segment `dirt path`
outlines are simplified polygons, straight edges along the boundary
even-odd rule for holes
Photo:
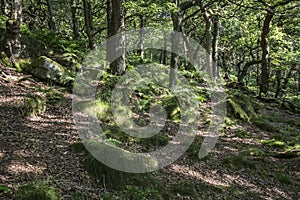
[[[12,199],[14,191],[22,184],[37,180],[46,180],[58,190],[63,199],[72,199],[72,195],[77,191],[84,194],[83,199],[100,199],[100,195],[103,190],[102,186],[94,181],[85,171],[83,165],[83,155],[74,152],[69,146],[74,142],[79,140],[72,119],[70,95],[65,95],[66,101],[64,105],[48,105],[46,111],[34,117],[24,117],[24,108],[20,106],[26,95],[38,92],[37,88],[48,89],[45,85],[28,78],[20,80],[23,75],[8,69],[0,67],[0,172],[0,185],[7,185],[13,190],[9,193],[0,193],[0,199]],[[236,124],[233,128],[227,129],[225,134],[219,138],[219,142],[209,157],[201,161],[195,161],[187,154],[170,166],[156,173],[156,177],[166,183],[166,190],[176,193],[176,199],[288,199],[293,200],[299,198],[299,183],[300,179],[299,164],[299,157],[287,159],[281,159],[268,156],[260,152],[269,152],[268,146],[262,145],[260,140],[270,138],[270,133],[264,133],[260,130],[247,124]],[[182,187],[187,193],[174,189],[176,185]],[[193,189],[188,191],[192,184]],[[300,120],[299,115],[295,120]]]
[[[78,140],[77,134],[73,127],[70,105],[70,98],[66,96],[67,100],[65,107],[48,105],[45,112],[34,117],[24,117],[24,109],[21,105],[26,95],[38,92],[37,87],[46,89],[47,87],[41,83],[38,83],[30,79],[18,83],[13,81],[21,77],[21,75],[11,70],[1,68],[1,77],[11,81],[9,82],[1,78],[0,85],[0,134],[1,138],[0,143],[0,184],[9,186],[14,190],[20,185],[30,181],[41,180],[46,180],[58,189],[63,195],[63,200],[76,191],[79,191],[87,194],[92,198],[97,199],[96,195],[102,189],[95,186],[83,168],[82,163],[83,158],[71,150],[69,145]],[[11,199],[10,193],[5,195],[0,193],[0,199]]]

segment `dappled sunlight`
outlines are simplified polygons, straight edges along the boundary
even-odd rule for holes
[[[5,181],[9,180],[10,177],[5,175],[0,175],[0,181],[6,182]]]
[[[249,191],[256,193],[263,193],[263,191],[256,185],[249,182],[250,181],[238,175],[234,175],[224,174],[223,177],[224,179],[232,184],[237,185],[244,187],[246,187],[248,190]]]
[[[221,138],[226,141],[233,142],[233,141],[236,142],[248,145],[257,145],[261,144],[256,140],[251,138],[244,138],[235,137],[231,138]]]
[[[45,169],[46,169],[45,167],[37,166],[32,165],[28,163],[23,163],[16,161],[8,165],[7,166],[7,171],[12,174],[18,175],[19,174],[29,173],[34,174],[42,174]]]
[[[228,187],[231,186],[227,183],[223,181],[217,180],[215,175],[212,172],[209,176],[207,173],[204,174],[200,172],[193,170],[188,167],[183,166],[175,164],[174,163],[171,167],[172,170],[174,170],[174,172],[182,174],[188,176],[192,177],[206,183],[211,185],[218,186]]]
[[[50,126],[54,124],[55,123],[71,123],[73,122],[69,120],[71,119],[56,116],[46,115],[45,116],[41,115],[35,115],[37,116],[33,116],[29,118],[29,121],[34,122],[39,122],[43,121],[44,126]]]
[[[224,145],[223,150],[237,153],[240,151],[238,149],[230,146],[225,146]],[[215,149],[214,153],[220,153],[220,154],[224,152],[216,150]]]
[[[4,158],[5,156],[5,154],[1,152],[0,153],[0,159]]]
[[[266,189],[271,193],[273,193],[277,194],[277,196],[281,197],[282,199],[291,200],[295,200],[289,196],[290,195],[285,192],[281,190],[277,187],[273,187],[275,188],[270,188]]]

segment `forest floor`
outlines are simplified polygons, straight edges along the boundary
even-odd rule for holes
[[[19,186],[37,180],[47,181],[50,185],[57,189],[61,199],[99,199],[106,189],[102,183],[87,173],[84,167],[84,154],[76,152],[69,146],[80,139],[73,123],[71,101],[71,94],[64,93],[64,101],[48,105],[44,108],[41,104],[39,109],[45,109],[45,111],[35,115],[24,116],[28,109],[24,103],[26,98],[35,93],[41,94],[50,87],[14,70],[0,66],[0,186],[8,186],[9,192],[0,191],[0,199],[12,199]],[[293,200],[300,198],[300,160],[299,156],[293,156],[289,158],[282,158],[273,156],[275,151],[280,151],[280,143],[269,139],[276,138],[277,132],[263,131],[250,123],[236,122],[235,125],[227,128],[208,158],[203,160],[193,160],[186,154],[169,166],[155,173],[156,178],[163,182],[166,190],[174,193],[173,199],[288,199]],[[293,137],[299,140],[300,130],[300,115],[278,109],[266,104],[264,112],[268,116],[276,116],[285,121],[271,124],[277,126],[286,137]],[[82,197],[74,197],[80,193]],[[202,129],[198,128],[201,135]]]

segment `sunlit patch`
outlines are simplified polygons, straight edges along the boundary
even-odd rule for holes
[[[278,196],[281,196],[283,198],[281,199],[292,200],[292,198],[288,196],[285,192],[282,191],[277,188],[273,188],[273,191],[271,192],[274,192],[278,194]]]
[[[224,177],[227,181],[231,182],[231,183],[236,185],[237,184],[244,187],[247,187],[249,190],[250,191],[257,193],[263,193],[263,191],[255,185],[251,183],[247,180],[238,175],[234,176],[233,175],[225,174]]]
[[[4,158],[5,156],[6,155],[2,152],[0,152],[0,158]]]
[[[22,97],[14,96],[10,97],[6,97],[1,99],[0,105],[4,105],[3,104],[15,102],[17,105],[18,101],[18,100],[22,100]]]
[[[187,167],[178,165],[172,165],[172,169],[177,173],[180,173],[185,175],[190,176],[194,178],[202,181],[203,182],[213,185],[218,186],[229,187],[230,185],[226,183],[216,179],[214,174],[209,175],[205,175],[191,169]]]
[[[9,173],[16,174],[26,173],[41,174],[45,168],[40,166],[35,166],[31,165],[28,163],[22,163],[16,162],[14,163],[10,163],[12,164],[8,165],[7,170]]]
[[[260,143],[256,140],[252,138],[247,139],[245,138],[241,138],[236,137],[232,138],[224,138],[223,140],[230,142],[234,142],[233,141],[238,143],[242,143],[248,145],[259,145]]]
[[[4,175],[0,175],[0,180],[3,182],[8,180],[9,178],[9,177]]]

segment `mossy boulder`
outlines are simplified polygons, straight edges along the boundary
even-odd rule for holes
[[[74,71],[79,71],[77,70],[81,69],[82,65],[78,62],[78,57],[73,53],[65,53],[63,54],[57,58],[57,61],[63,65],[69,70]]]
[[[32,62],[30,68],[25,70],[27,71],[36,77],[43,80],[49,80],[54,82],[55,83],[63,85],[63,84],[61,81],[61,79],[65,71],[64,67],[59,64],[56,62],[45,56],[42,56]]]
[[[0,60],[2,64],[8,67],[12,67],[12,62],[11,64],[10,60],[4,52],[0,52]]]

